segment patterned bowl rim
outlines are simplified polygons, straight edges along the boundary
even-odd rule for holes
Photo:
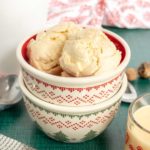
[[[25,96],[29,98],[30,101],[34,103],[34,104],[39,106],[47,110],[53,111],[58,113],[58,112],[62,113],[77,114],[86,113],[103,110],[103,109],[107,108],[117,102],[122,96],[126,89],[127,85],[127,79],[126,75],[124,75],[122,85],[118,92],[113,96],[105,101],[102,102],[94,105],[82,106],[64,106],[48,103],[36,97],[29,92],[25,86],[23,80],[21,73],[19,76],[19,84],[22,91]]]
[[[76,78],[72,77],[62,77],[49,74],[48,74],[37,69],[33,67],[29,64],[26,61],[23,57],[22,54],[22,48],[25,42],[38,33],[39,32],[37,32],[26,37],[19,45],[16,52],[17,58],[20,64],[23,68],[25,70],[29,73],[30,73],[35,76],[39,78],[39,79],[43,79],[48,82],[51,81],[58,83],[62,83],[69,85],[67,84],[78,85],[88,84],[90,83],[103,82],[108,80],[119,74],[125,69],[129,62],[131,55],[130,49],[126,41],[121,37],[115,33],[110,31],[106,29],[100,28],[102,31],[118,40],[121,43],[125,50],[125,56],[121,63],[115,70],[110,73],[107,73],[100,76],[97,76],[81,77]]]

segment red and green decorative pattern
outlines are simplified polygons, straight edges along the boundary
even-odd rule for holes
[[[54,139],[65,142],[80,142],[88,140],[93,138],[100,134],[108,125],[112,120],[118,109],[120,102],[120,100],[119,100],[111,106],[102,110],[90,113],[84,114],[75,115],[73,114],[59,113],[59,109],[58,112],[54,112],[50,110],[46,110],[30,101],[28,97],[24,97],[25,104],[28,111],[31,117],[41,128],[48,136]]]
[[[122,74],[119,75],[113,79],[109,81],[99,85],[98,83],[94,83],[98,85],[95,85],[87,86],[80,88],[70,87],[66,87],[62,85],[57,85],[49,84],[34,77],[23,70],[23,77],[26,85],[30,92],[36,96],[37,97],[47,102],[54,104],[56,104],[68,106],[82,106],[94,104],[98,103],[107,99],[113,96],[119,89],[121,85],[122,81]]]

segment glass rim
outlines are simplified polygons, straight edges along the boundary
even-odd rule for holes
[[[131,119],[139,128],[145,132],[148,132],[146,133],[150,134],[150,130],[145,129],[145,128],[138,123],[135,119],[134,115],[133,114],[133,107],[135,104],[136,102],[137,104],[138,100],[139,102],[142,97],[150,96],[150,93],[147,93],[141,96],[134,100],[136,101],[132,102],[129,108],[129,115]]]

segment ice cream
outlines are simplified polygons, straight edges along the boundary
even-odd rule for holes
[[[28,49],[27,54],[29,59],[29,63],[36,68],[40,70],[51,74],[60,75],[60,74],[62,71],[62,70],[59,65],[59,58],[60,58],[63,47],[67,38],[67,32],[76,26],[74,23],[65,23],[58,25],[47,30],[39,33],[37,34],[36,39],[32,39],[29,43],[28,45]]]
[[[121,54],[119,50],[117,50],[115,46],[100,29],[96,29],[87,27],[82,27],[73,23],[69,22],[70,23],[63,23],[53,27],[41,33],[37,34],[36,39],[31,40],[28,45],[28,51],[29,63],[36,68],[40,70],[51,74],[64,76],[66,77],[73,76],[78,77],[96,75],[100,75],[104,73],[108,73],[114,69],[119,65],[121,58]]]
[[[92,40],[88,39],[80,39],[76,40],[70,40],[66,41],[65,45],[64,46],[62,54],[60,58],[60,65],[62,68],[64,70],[70,74],[74,76],[87,76],[91,75],[95,72],[100,68],[99,55],[96,50],[93,50],[93,45]]]
[[[99,75],[111,71],[119,65],[121,58],[121,54],[119,50],[117,50],[115,46],[107,37],[101,30],[95,29],[85,28],[81,28],[78,30],[72,30],[74,31],[68,33],[68,39],[65,44],[60,59],[60,65],[62,69],[74,76],[80,76]]]

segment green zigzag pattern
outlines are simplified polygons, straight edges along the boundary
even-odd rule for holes
[[[66,117],[67,116],[71,118],[78,117],[80,120],[82,117],[86,117],[84,116],[88,117],[92,115],[96,115],[100,112],[102,112],[102,113],[106,111],[106,108],[105,110],[98,111],[93,113],[81,115],[77,115],[63,114],[58,113],[49,111],[50,110],[46,110],[41,107],[36,105],[33,103],[26,97],[26,100],[35,107],[41,109],[39,110],[44,111],[48,114],[51,113],[55,116],[59,116]],[[120,100],[115,103],[108,109],[107,110],[109,110],[117,104],[120,103]]]

